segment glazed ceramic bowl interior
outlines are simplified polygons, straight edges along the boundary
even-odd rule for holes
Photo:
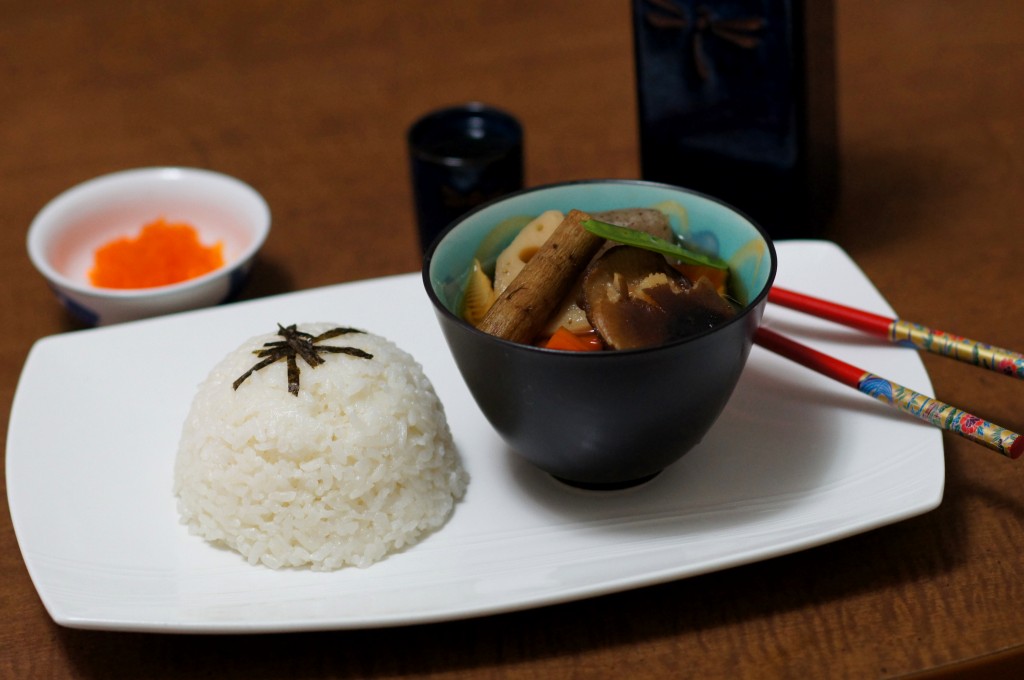
[[[62,302],[75,315],[89,324],[109,324],[217,304],[233,296],[246,279],[253,259],[269,233],[271,214],[264,198],[250,186],[230,176],[198,168],[158,167],[121,171],[93,179],[66,190],[43,207],[30,226],[27,242],[29,257]],[[115,238],[137,235],[143,226],[157,219],[194,225],[203,244],[223,243],[224,266],[202,276],[171,285],[136,289],[109,289],[92,286],[88,275],[97,248]]]
[[[677,187],[640,181],[592,180],[529,189],[490,203],[458,219],[436,240],[424,258],[423,280],[445,337],[460,372],[482,412],[513,451],[558,478],[576,486],[603,489],[635,485],[654,476],[698,444],[720,415],[742,373],[777,267],[775,249],[763,230],[740,212],[712,198]],[[686,242],[729,261],[734,293],[744,305],[736,317],[708,331],[663,346],[625,351],[565,352],[514,343],[484,334],[458,316],[463,292],[473,259],[479,259],[486,271],[527,221],[549,209],[567,212],[574,208],[590,212],[633,207],[657,208],[669,216],[674,232]]]

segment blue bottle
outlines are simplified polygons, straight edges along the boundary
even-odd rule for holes
[[[821,234],[836,200],[838,173],[835,94],[834,13],[832,0],[633,0],[633,11],[642,177],[700,191],[730,203],[760,223],[773,238],[809,237]]]

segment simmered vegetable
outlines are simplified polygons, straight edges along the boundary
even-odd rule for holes
[[[573,209],[510,284],[500,293],[478,327],[482,331],[514,342],[529,343],[534,341],[559,303],[573,286],[577,278],[605,241],[583,229],[580,224],[583,220],[590,219],[590,215]]]
[[[462,304],[463,308],[463,318],[472,325],[478,326],[496,298],[490,279],[483,270],[479,260],[474,259]]]
[[[591,264],[584,274],[582,303],[589,320],[606,345],[614,349],[628,349],[660,345],[704,331],[734,316],[736,310],[717,293],[713,285],[703,278],[695,284],[670,265],[663,256],[650,251],[624,246],[618,246],[608,250]]]
[[[497,258],[494,285],[476,260],[471,270],[463,304],[463,317],[479,329],[505,339],[564,351],[589,351],[605,349],[629,349],[661,345],[707,330],[735,316],[738,311],[728,299],[728,265],[716,256],[694,251],[670,240],[674,236],[666,215],[654,209],[629,209],[589,214],[574,209],[564,216],[558,211],[547,211],[527,224]]]
[[[495,267],[493,289],[495,294],[502,293],[561,223],[564,218],[563,212],[549,209],[529,222],[503,251],[498,256]],[[649,208],[627,208],[593,213],[592,217],[600,221],[639,231],[663,239],[671,239],[672,233],[668,218],[661,211]],[[583,334],[593,330],[578,302],[580,290],[578,283],[569,290],[543,328],[541,334],[550,335],[563,327],[575,334]],[[601,249],[606,249],[614,244],[609,242],[603,245]],[[470,322],[478,325],[479,319]],[[466,319],[470,321],[467,309]]]
[[[594,331],[581,334],[574,333],[564,327],[560,327],[556,331],[544,344],[544,348],[568,351],[599,351],[604,349],[604,345]]]

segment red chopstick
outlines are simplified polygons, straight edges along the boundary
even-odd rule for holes
[[[947,431],[955,433],[1012,459],[1017,459],[1024,451],[1024,437],[955,407],[910,389],[801,344],[762,326],[756,333],[755,342],[764,348],[875,398],[884,403]]]
[[[997,347],[904,320],[883,316],[774,286],[768,296],[770,302],[860,330],[901,345],[911,346],[1011,376],[1024,379],[1024,354]]]

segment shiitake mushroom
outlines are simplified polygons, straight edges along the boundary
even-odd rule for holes
[[[628,349],[661,345],[711,328],[735,316],[737,310],[716,291],[714,286],[704,279],[693,282],[669,264],[662,255],[646,250],[625,246],[617,246],[606,251],[592,262],[584,273],[580,301],[590,323],[610,349]]]

